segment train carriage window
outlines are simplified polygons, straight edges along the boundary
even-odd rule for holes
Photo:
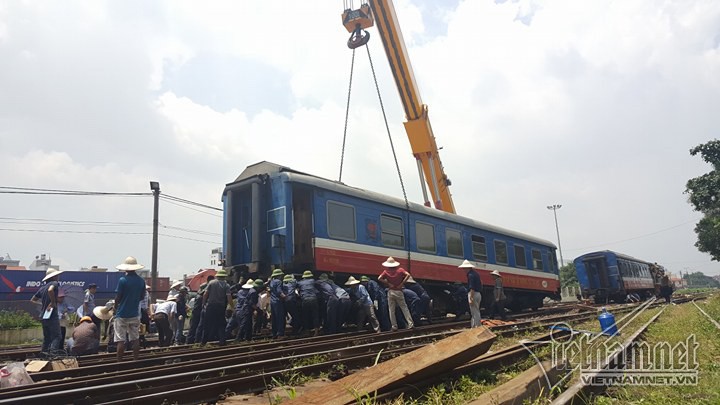
[[[543,266],[542,256],[540,250],[538,249],[532,249],[531,251],[532,255],[533,267],[536,270],[540,271],[544,271]]]
[[[620,272],[621,276],[625,277],[627,275],[626,273],[626,269],[624,261],[618,260],[618,265]]]
[[[496,263],[499,264],[508,264],[508,257],[507,246],[506,241],[494,240],[494,244]]]
[[[525,253],[525,246],[515,245],[514,246],[515,259],[516,267],[520,267],[525,268],[527,267],[527,263]]]
[[[487,262],[488,259],[487,254],[487,249],[485,239],[484,237],[476,235],[471,235],[473,259]]]
[[[286,228],[285,217],[286,219],[285,210],[285,206],[273,209],[267,211],[267,227],[268,232],[276,230]]]
[[[404,248],[405,244],[404,239],[404,231],[402,219],[400,218],[382,214],[380,223],[382,240],[383,245]]]
[[[432,225],[420,222],[416,222],[416,235],[417,247],[418,251],[421,251],[431,253],[436,253],[436,247],[434,230],[434,226]]]
[[[448,256],[463,258],[464,257],[463,250],[462,239],[462,235],[460,231],[454,229],[446,228],[446,239]]]
[[[356,238],[356,232],[355,209],[353,206],[333,201],[327,201],[327,216],[328,234],[330,237],[342,239],[355,240]]]

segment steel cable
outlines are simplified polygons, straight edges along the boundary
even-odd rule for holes
[[[355,50],[356,49],[352,49],[352,55],[350,73],[348,92],[347,98],[346,109],[346,113],[344,125],[344,129],[342,146],[341,153],[341,160],[340,164],[339,177],[338,181],[342,183],[342,176],[344,160],[344,155],[349,117],[349,111],[351,95],[352,84],[354,68]]]
[[[406,223],[407,235],[409,238],[410,223],[409,225],[410,220],[409,216],[410,210],[409,203],[406,192],[394,145],[388,123],[383,101],[381,95],[374,66],[368,45],[366,43],[365,47],[367,52],[370,65],[381,109],[386,130],[390,144],[392,153],[400,183],[406,208],[408,215]],[[410,245],[408,240],[407,242],[407,246],[408,272],[410,269]]]

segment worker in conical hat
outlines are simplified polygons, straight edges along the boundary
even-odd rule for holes
[[[387,294],[389,310],[389,315],[391,323],[391,331],[396,331],[398,327],[395,311],[397,306],[400,308],[407,322],[408,329],[412,329],[414,325],[411,314],[404,297],[403,290],[405,284],[410,276],[408,272],[401,268],[399,263],[393,257],[389,257],[382,265],[385,269],[378,278],[378,281],[388,288]]]
[[[350,287],[350,291],[358,304],[359,307],[356,313],[356,323],[358,330],[364,330],[366,321],[368,320],[372,329],[376,333],[380,331],[378,319],[375,314],[374,306],[372,301],[365,286],[361,284],[361,281],[356,279],[351,275],[345,285]]]
[[[467,260],[464,260],[461,265],[457,266],[462,270],[467,270],[466,274],[468,282],[468,299],[471,315],[471,327],[479,327],[481,324],[481,316],[480,309],[482,297],[481,293],[482,289],[482,285],[479,274],[474,270],[475,266]]]

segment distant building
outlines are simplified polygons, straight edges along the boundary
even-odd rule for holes
[[[222,248],[223,247],[220,247],[212,249],[210,257],[210,264],[211,268],[218,270],[222,268],[223,253]]]
[[[92,266],[89,268],[84,268],[86,267],[80,268],[80,271],[84,271],[101,272],[107,272],[108,270],[108,268],[104,268],[96,266]]]
[[[686,288],[688,287],[687,280],[683,278],[675,277],[670,277],[670,281],[674,284],[675,288],[680,289]]]
[[[20,261],[11,259],[10,255],[6,253],[5,257],[0,257],[0,269],[5,270],[26,270],[25,266],[20,266]]]
[[[45,254],[41,254],[40,256],[36,256],[34,261],[29,265],[29,270],[40,270],[47,271],[50,267],[55,269],[60,270],[60,266],[56,265],[52,265],[50,257]]]

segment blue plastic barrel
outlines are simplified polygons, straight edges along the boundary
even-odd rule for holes
[[[617,326],[615,322],[615,317],[610,313],[603,307],[601,313],[598,318],[599,320],[602,332],[600,333],[606,334],[612,336],[618,333]]]

